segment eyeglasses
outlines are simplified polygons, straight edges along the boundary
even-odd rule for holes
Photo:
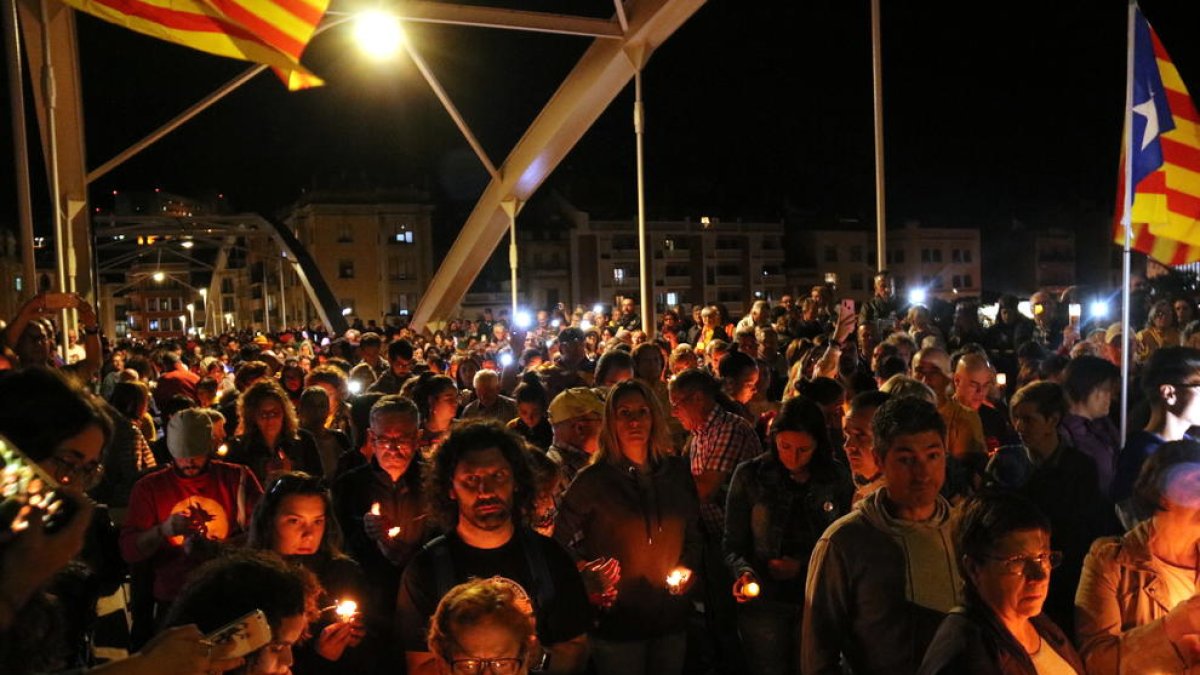
[[[104,467],[102,463],[95,461],[84,464],[80,464],[75,461],[59,455],[52,455],[47,461],[55,466],[54,477],[64,485],[78,486],[82,489],[87,490],[93,488],[98,484],[103,473]]]
[[[518,672],[524,661],[523,656],[505,658],[485,659],[470,658],[450,660],[452,672],[459,675],[478,675],[485,672],[491,675],[512,675]]]
[[[984,556],[984,557],[1001,563],[1007,573],[1016,576],[1024,576],[1031,565],[1036,565],[1044,572],[1058,567],[1063,562],[1063,554],[1057,550],[1036,555],[1015,556],[1007,558],[1003,558],[992,556]]]
[[[405,439],[387,438],[375,435],[372,431],[371,436],[373,444],[382,452],[397,453],[403,451],[407,451],[411,452],[415,447],[416,443],[411,439]]]

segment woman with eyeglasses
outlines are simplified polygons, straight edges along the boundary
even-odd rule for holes
[[[1183,672],[1200,664],[1200,597],[1197,593],[1197,579],[1200,574],[1200,443],[1186,440],[1163,443],[1144,463],[1135,484],[1133,497],[1139,511],[1153,514],[1123,536],[1097,540],[1084,562],[1083,573],[1076,596],[1076,638],[1089,674]]]
[[[238,425],[235,436],[229,444],[228,461],[248,466],[263,485],[276,475],[290,471],[302,471],[315,475],[324,475],[321,458],[312,435],[300,428],[295,410],[285,392],[277,381],[268,378],[258,381],[242,393],[238,401]]]
[[[379,655],[371,644],[361,645],[370,627],[379,634],[379,607],[359,565],[342,551],[342,531],[333,515],[331,495],[323,486],[320,477],[300,472],[288,472],[276,477],[254,509],[247,543],[250,548],[273,551],[288,561],[303,566],[317,577],[324,591],[319,599],[320,618],[309,628],[315,639],[296,650],[295,673],[354,673],[369,672],[370,666]],[[355,612],[344,611],[340,614],[335,610],[347,601],[355,603]]]
[[[1014,493],[995,492],[981,494],[964,507],[954,530],[954,545],[960,557],[959,567],[964,584],[964,605],[955,608],[941,623],[919,668],[918,675],[996,674],[1049,675],[1081,675],[1085,672],[1079,656],[1066,636],[1042,610],[1049,588],[1051,571],[1061,560],[1061,554],[1050,549],[1051,523],[1030,501]]]
[[[566,490],[555,525],[554,537],[577,556],[593,603],[603,608],[591,639],[593,661],[600,675],[672,674],[682,672],[686,645],[685,630],[692,603],[684,596],[701,564],[698,496],[686,461],[674,455],[664,414],[647,385],[635,379],[613,385],[606,402],[599,450]]]
[[[441,600],[430,622],[428,642],[440,665],[440,672],[455,675],[527,675],[535,636],[530,603],[520,586],[506,579],[494,577],[475,580],[453,587]]]

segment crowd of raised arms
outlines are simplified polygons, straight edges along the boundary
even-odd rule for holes
[[[1137,294],[1135,336],[1078,310],[1079,291],[1001,297],[993,320],[970,301],[907,305],[881,272],[866,303],[840,302],[826,285],[805,296],[753,301],[736,322],[722,305],[669,308],[645,331],[636,297],[618,298],[613,307],[552,308],[513,321],[489,311],[417,334],[404,325],[358,325],[338,335],[313,326],[266,334],[252,330],[147,342],[102,336],[95,311],[79,297],[45,293],[30,299],[0,333],[0,456],[6,459],[0,520],[0,673],[191,674],[641,674],[1183,673],[1200,666],[1200,444],[1189,433],[1200,421],[1200,356],[1193,298]],[[1133,364],[1126,437],[1119,434],[1122,349]],[[79,326],[60,353],[56,323],[63,305],[74,308]],[[22,465],[41,476],[22,482]]]

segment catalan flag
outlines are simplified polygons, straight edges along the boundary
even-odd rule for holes
[[[1159,39],[1139,9],[1134,11],[1133,107],[1127,114],[1131,115],[1133,203],[1131,213],[1133,228],[1133,248],[1169,265],[1200,261],[1200,117],[1178,72]],[[1124,211],[1125,163],[1127,140],[1122,144],[1121,175],[1118,192],[1118,214]],[[1119,217],[1114,239],[1124,245],[1124,232]]]
[[[240,59],[272,66],[290,90],[319,86],[323,83],[300,65],[300,57],[325,13],[330,0],[62,0],[69,6],[107,21],[147,35],[217,55]]]

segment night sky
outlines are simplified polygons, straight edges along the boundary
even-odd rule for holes
[[[1055,0],[1039,3],[884,0],[884,67],[889,221],[1002,229],[1014,223],[1079,227],[1112,210],[1124,93],[1125,4],[1119,0]],[[655,54],[646,73],[648,210],[651,218],[716,217],[817,222],[848,216],[873,220],[873,162],[868,0],[798,0],[786,2],[710,1]],[[439,204],[438,219],[453,233],[473,204],[487,177],[419,74],[407,61],[370,66],[350,44],[349,30],[334,29],[313,41],[304,62],[329,83],[324,88],[290,95],[272,74],[265,74],[93,186],[94,204],[107,207],[111,190],[160,188],[183,194],[220,190],[240,209],[275,215],[307,186],[343,181],[427,187]],[[89,167],[97,165],[245,68],[247,64],[178,48],[81,15],[79,22]],[[589,43],[586,39],[418,24],[405,28],[498,165]],[[632,217],[635,203],[632,83],[546,183],[595,217]],[[1190,0],[1146,0],[1142,5],[1194,94],[1200,91],[1200,42],[1194,38],[1200,12]],[[607,17],[612,4],[590,1],[487,3]],[[0,165],[0,223],[16,223],[11,164]],[[0,116],[0,155],[11,156],[7,109]],[[34,195],[44,216],[44,186]],[[351,11],[352,3],[335,1],[334,10]]]

